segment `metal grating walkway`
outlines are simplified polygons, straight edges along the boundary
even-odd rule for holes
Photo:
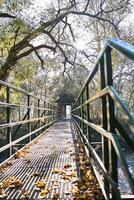
[[[15,159],[11,159],[11,165],[5,172],[1,174],[0,181],[6,180],[10,177],[14,177],[22,182],[22,186],[13,188],[11,186],[4,190],[7,196],[6,195],[5,199],[25,199],[25,196],[22,195],[28,191],[29,191],[29,199],[41,199],[40,193],[34,185],[40,180],[46,181],[46,185],[45,190],[49,190],[48,194],[45,196],[49,199],[53,199],[55,196],[55,199],[72,199],[70,191],[72,186],[72,182],[77,178],[76,162],[74,158],[75,150],[73,138],[70,126],[70,122],[68,120],[64,121],[57,122],[54,126],[49,129],[32,142],[32,144],[27,147],[24,151],[26,154],[26,156],[21,156]],[[55,173],[55,170],[60,170],[64,174]],[[64,175],[68,174],[69,176]]]

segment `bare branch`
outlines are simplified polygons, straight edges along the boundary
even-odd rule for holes
[[[28,46],[33,48],[35,53],[37,57],[40,61],[42,68],[44,68],[44,61],[40,55],[39,54],[37,50],[37,48],[36,50],[32,44],[28,44],[30,45]]]
[[[16,17],[10,14],[6,13],[0,13],[0,18],[16,18]]]
[[[66,27],[68,26],[72,37],[73,39],[73,41],[75,41],[75,37],[72,29],[71,24],[70,25],[67,21],[67,16],[66,16],[65,20],[66,18],[65,22],[63,19],[62,21],[65,25],[65,27],[63,29],[62,35],[63,34]]]
[[[84,10],[82,11],[85,12],[86,12],[89,5],[90,0],[87,0],[87,3]]]
[[[23,57],[27,56],[28,55],[34,51],[36,51],[40,49],[45,48],[53,51],[54,52],[55,52],[55,48],[51,46],[47,45],[42,45],[44,44],[40,45],[39,45],[35,47],[33,47],[30,49],[21,54],[20,54],[15,58],[18,60]]]

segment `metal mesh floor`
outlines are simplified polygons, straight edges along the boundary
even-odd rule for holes
[[[30,199],[40,199],[39,195],[39,191],[35,189],[35,185],[34,184],[38,181],[42,179],[46,181],[46,188],[50,190],[47,196],[47,199],[53,199],[53,194],[58,192],[59,198],[57,199],[72,199],[71,194],[67,191],[70,191],[72,186],[72,182],[77,178],[73,177],[70,181],[63,179],[62,175],[57,174],[52,172],[55,169],[59,169],[64,170],[68,173],[69,171],[74,172],[77,176],[76,163],[74,155],[75,153],[75,149],[74,145],[73,138],[70,126],[70,122],[66,120],[67,121],[62,121],[58,122],[52,127],[47,131],[38,137],[37,142],[36,142],[28,148],[28,154],[27,158],[21,158],[13,159],[11,167],[5,172],[4,172],[0,178],[0,182],[8,178],[13,176],[18,179],[22,182],[22,188],[9,188],[4,191],[7,195],[6,199],[14,200],[17,199],[21,199],[22,191],[25,190],[30,192]],[[65,164],[70,164],[69,168],[65,169]],[[38,173],[38,176],[30,176],[34,173]]]

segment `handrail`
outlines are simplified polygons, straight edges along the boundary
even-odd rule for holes
[[[16,144],[30,136],[31,136],[36,133],[40,131],[46,127],[47,127],[54,123],[56,120],[55,120],[51,122],[33,131],[23,136],[18,139],[17,139],[10,143],[6,145],[1,148],[0,147],[0,152],[2,152]]]
[[[122,113],[126,114],[129,120],[128,122],[133,126],[134,126],[134,118],[130,112],[129,111],[127,107],[123,101],[122,101],[120,97],[116,91],[113,86],[107,86],[107,87],[102,90],[101,90],[96,94],[92,97],[86,100],[82,105],[77,107],[77,108],[71,110],[74,111],[83,107],[88,104],[89,104],[94,101],[98,99],[103,97],[104,96],[109,94],[118,108],[119,108],[124,112]]]
[[[107,138],[111,141],[114,146],[114,148],[121,163],[122,164],[121,167],[125,173],[126,175],[126,177],[129,183],[130,183],[131,189],[133,192],[134,194],[134,180],[133,180],[131,175],[128,169],[127,168],[127,164],[125,160],[124,155],[123,155],[120,147],[118,143],[118,140],[116,135],[107,131],[100,127],[92,123],[87,121],[76,115],[73,115],[77,118],[78,118],[86,124],[91,127],[103,136]]]
[[[37,99],[38,99],[42,100],[51,104],[51,103],[42,98],[42,99],[38,96],[32,94],[20,88],[18,88],[8,83],[1,80],[0,81],[0,85],[11,88],[12,89],[22,93],[28,95]]]
[[[0,126],[0,130],[4,129],[4,132],[8,133],[7,134],[7,143],[4,147],[3,145],[0,149],[0,152],[7,150],[8,156],[11,156],[13,152],[12,146],[23,140],[29,137],[29,141],[25,141],[27,142],[31,141],[32,137],[31,136],[38,132],[39,135],[44,129],[45,129],[51,125],[55,122],[58,116],[57,113],[57,106],[53,103],[49,102],[45,100],[41,97],[36,96],[20,88],[18,88],[10,84],[0,80],[0,85],[4,86],[5,92],[6,90],[6,95],[4,101],[6,100],[6,102],[4,102],[0,101],[0,108],[4,108],[3,115],[6,116],[6,122],[3,122]],[[11,102],[11,90],[14,90],[23,94],[26,96],[24,106],[21,101],[17,104],[15,104]],[[18,133],[23,124],[24,126],[25,124],[25,135],[21,137],[17,136]],[[17,118],[12,122],[11,123],[12,115],[17,115],[17,111],[20,116],[21,113],[21,117]],[[35,105],[30,106],[31,103]],[[14,108],[18,108],[15,111]]]
[[[107,40],[103,48],[100,52],[98,56],[94,65],[94,67],[91,73],[90,73],[82,87],[80,92],[76,100],[73,105],[74,106],[80,96],[80,95],[83,91],[86,84],[88,84],[92,76],[96,73],[98,69],[98,65],[99,61],[103,55],[107,48],[108,47],[113,48],[111,49],[115,49],[124,55],[133,60],[134,60],[134,46],[128,43],[116,38],[112,38],[111,40],[111,38]]]
[[[134,46],[126,42],[116,38],[112,38],[114,39],[108,39],[107,44],[109,46],[112,48],[114,48],[126,56],[132,60],[134,60]]]
[[[33,106],[29,106],[25,105],[14,104],[2,102],[0,100],[0,107],[6,107],[19,108],[25,108],[34,109],[41,110],[54,111],[53,109],[42,108]]]
[[[83,85],[78,97],[72,107],[72,118],[76,126],[78,131],[83,139],[84,143],[87,147],[90,155],[95,155],[92,158],[94,162],[98,161],[97,162],[100,166],[104,166],[105,169],[110,175],[111,182],[108,180],[104,172],[103,176],[104,190],[107,197],[111,194],[112,200],[117,199],[121,199],[120,190],[117,191],[118,194],[115,194],[115,189],[113,183],[116,183],[118,186],[118,167],[117,162],[118,160],[121,164],[122,169],[130,188],[133,195],[134,193],[134,180],[131,175],[126,161],[121,149],[120,144],[118,140],[122,137],[133,152],[134,150],[134,119],[127,107],[118,94],[113,86],[112,67],[112,55],[111,53],[113,49],[121,53],[129,58],[129,59],[134,60],[134,46],[127,43],[118,39],[108,39],[103,48],[98,56],[93,69],[86,80],[85,84]],[[102,105],[100,111],[102,116],[102,120],[101,127],[93,123],[92,118],[90,118],[90,108],[93,104],[90,104],[98,99],[101,99],[101,103]],[[89,86],[94,77],[99,70],[100,78],[100,91],[94,95],[90,96]],[[115,111],[115,104],[127,118],[127,124],[131,130],[127,133],[120,123],[116,118]],[[102,153],[102,157],[98,159],[97,153],[92,143],[93,133],[101,136],[100,138],[102,145],[101,149]],[[118,131],[119,136],[117,136],[117,129]],[[99,142],[97,138],[98,143]]]
[[[27,123],[37,121],[37,120],[41,120],[54,117],[56,115],[49,115],[51,116],[47,116],[36,118],[35,118],[28,120],[14,122],[5,124],[1,124],[0,127],[0,129],[11,127],[16,126],[18,125]]]

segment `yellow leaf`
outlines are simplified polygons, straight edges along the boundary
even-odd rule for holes
[[[41,190],[41,191],[39,195],[40,195],[40,198],[45,198],[49,192],[49,190],[47,189],[43,189],[45,190]]]
[[[41,180],[37,182],[36,181],[35,186],[40,189],[45,187],[46,186],[46,182],[43,180]]]
[[[4,180],[2,183],[2,188],[6,189],[7,188],[10,186],[10,182],[7,178],[7,180]]]
[[[29,199],[30,193],[30,192],[24,189],[22,190],[21,191],[22,194],[21,199]]]
[[[40,176],[40,173],[36,172],[34,172],[34,173],[29,176]]]

